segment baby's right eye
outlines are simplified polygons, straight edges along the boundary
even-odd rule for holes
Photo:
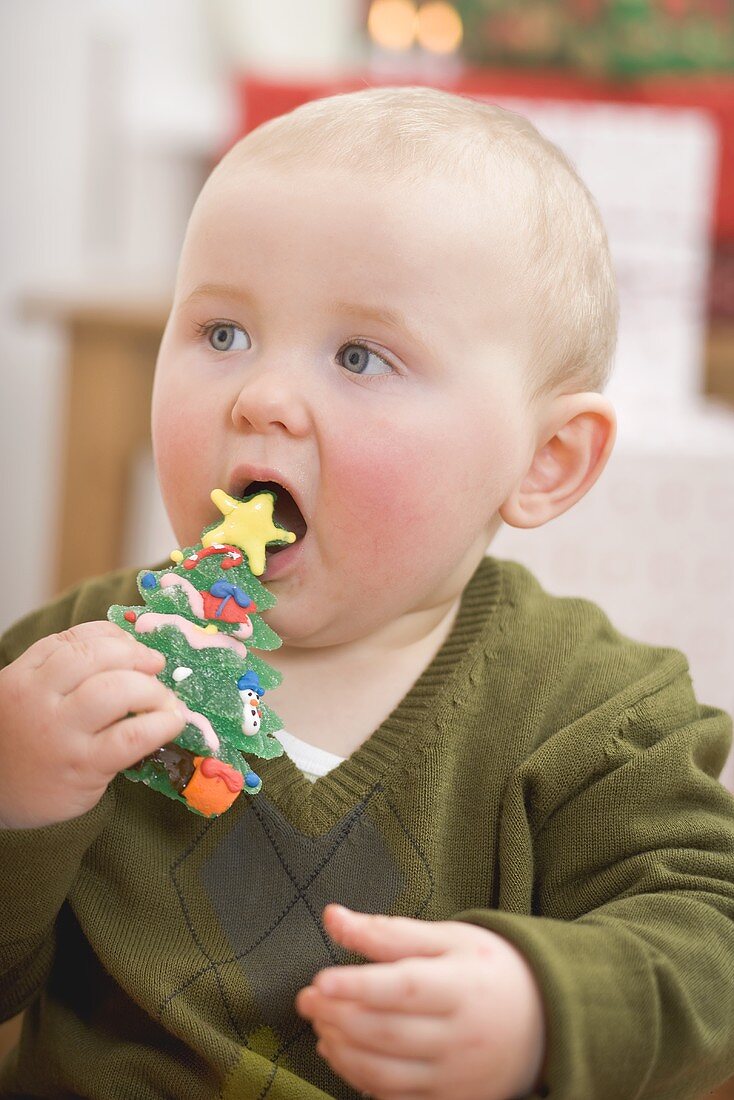
[[[244,350],[251,348],[251,342],[247,333],[240,327],[231,323],[216,323],[201,327],[202,331],[207,335],[210,346],[217,351]],[[237,335],[242,338],[241,342],[236,342]]]

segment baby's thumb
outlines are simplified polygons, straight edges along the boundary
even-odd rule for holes
[[[175,706],[141,712],[116,722],[95,736],[95,746],[96,766],[102,774],[111,778],[119,772],[131,767],[144,757],[152,753],[181,733],[188,721],[183,706]]]
[[[375,962],[387,962],[409,957],[442,955],[451,948],[441,922],[422,921],[404,917],[396,917],[355,912],[339,905],[331,904],[325,908],[323,917],[326,931],[340,945]]]

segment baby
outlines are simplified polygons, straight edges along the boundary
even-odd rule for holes
[[[155,380],[152,435],[162,494],[180,546],[191,545],[217,514],[208,494],[216,486],[239,498],[264,486],[278,489],[278,520],[300,537],[270,558],[263,579],[278,603],[265,617],[285,643],[268,657],[284,680],[267,698],[285,723],[286,756],[259,763],[263,792],[208,822],[116,774],[177,735],[184,723],[174,697],[155,677],[164,659],[103,619],[109,604],[136,602],[135,570],[89,581],[11,629],[2,640],[0,832],[0,1008],[5,1018],[26,1008],[22,1040],[2,1071],[0,1095],[288,1100],[369,1095],[387,1100],[504,1100],[538,1094],[564,1100],[697,1097],[734,1071],[734,801],[717,780],[731,738],[729,717],[696,701],[682,654],[633,642],[587,600],[553,598],[523,567],[485,554],[502,522],[527,529],[545,524],[580,501],[598,479],[613,448],[616,416],[603,391],[615,345],[617,305],[607,242],[594,202],[563,155],[522,118],[502,109],[426,88],[387,88],[318,100],[259,128],[229,151],[202,189],[188,226]]]

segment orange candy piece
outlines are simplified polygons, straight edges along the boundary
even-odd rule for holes
[[[244,787],[244,780],[241,773],[224,762],[213,757],[196,756],[194,760],[195,770],[182,794],[190,806],[209,817],[219,814],[229,809]]]

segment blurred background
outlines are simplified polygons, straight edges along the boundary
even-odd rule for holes
[[[491,552],[527,563],[552,593],[586,596],[600,603],[620,630],[640,640],[676,646],[687,654],[699,700],[734,710],[734,0],[266,0],[3,0],[0,4],[0,121],[4,166],[0,183],[0,512],[2,516],[0,629],[84,576],[129,564],[153,564],[175,546],[152,475],[147,408],[156,354],[170,302],[177,258],[190,208],[213,164],[232,142],[258,123],[313,97],[381,83],[428,84],[516,107],[569,153],[597,198],[607,225],[620,286],[622,317],[616,372],[608,391],[619,412],[619,438],[607,471],[588,496],[568,514],[536,531],[501,530]],[[17,1021],[0,1030],[0,1053],[17,1036]],[[724,780],[734,788],[731,761]]]
[[[195,195],[219,156],[245,131],[309,98],[381,83],[425,83],[516,107],[568,152],[599,201],[610,235],[623,305],[617,369],[608,391],[619,412],[619,443],[604,476],[581,505],[537,531],[502,530],[491,552],[527,563],[551,592],[594,598],[625,634],[685,650],[700,700],[734,711],[734,27],[733,0],[267,0],[1,0],[0,67],[2,145],[0,293],[0,432],[3,595],[0,628],[82,577],[121,565],[153,563],[175,545],[155,486],[149,446],[148,402],[156,353],[170,301],[179,246]]]

